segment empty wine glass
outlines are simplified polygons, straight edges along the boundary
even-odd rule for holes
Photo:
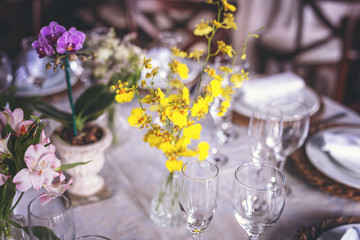
[[[200,240],[200,235],[208,226],[216,210],[218,202],[218,175],[219,171],[217,166],[215,164],[205,160],[193,160],[183,165],[180,181],[179,202],[180,208],[183,214],[183,218],[186,226],[192,234],[194,240]]]
[[[35,198],[29,203],[28,208],[28,215],[29,233],[30,239],[34,240],[39,239],[53,239],[51,234],[55,234],[59,238],[63,240],[73,240],[75,237],[75,226],[73,213],[70,200],[66,196],[58,194],[44,194]]]
[[[0,92],[1,92],[8,88],[10,85],[12,81],[13,77],[12,73],[12,69],[9,57],[8,56],[5,52],[0,51]]]
[[[254,162],[259,162],[264,161],[270,163],[268,164],[277,165],[276,154],[276,150],[280,144],[282,131],[282,112],[277,108],[271,106],[267,104],[256,105],[252,110],[252,113],[250,119],[248,130],[248,136],[251,154]]]
[[[292,153],[302,146],[308,134],[310,123],[310,119],[308,111],[308,107],[301,101],[292,99],[280,99],[282,100],[277,100],[271,103],[271,106],[278,108],[282,112],[283,120],[283,128],[281,137],[281,141],[277,150],[276,149],[277,155],[278,165],[281,170],[283,170],[286,160]]]
[[[83,236],[78,237],[74,240],[111,240],[108,238],[103,236],[97,235],[85,235]]]
[[[283,210],[285,203],[285,175],[281,170],[271,165],[263,163],[256,163],[252,162],[241,165],[236,169],[232,195],[232,205],[235,217],[239,224],[247,233],[250,240],[257,240],[263,231],[273,226],[280,216]]]

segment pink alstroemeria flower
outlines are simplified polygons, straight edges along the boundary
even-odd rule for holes
[[[18,108],[16,108],[13,112],[8,108],[6,106],[4,112],[0,112],[0,118],[1,124],[4,124],[4,119],[5,121],[5,125],[6,127],[6,123],[10,125],[12,129],[16,132],[17,136],[18,135],[26,134],[25,133],[28,129],[28,128],[33,122],[29,120],[24,120],[24,114],[22,109]]]
[[[15,175],[13,181],[16,185],[17,190],[24,192],[33,187],[37,190],[40,190],[43,185],[51,185],[54,179],[60,175],[52,168],[57,168],[61,165],[60,161],[46,146],[39,144],[29,146],[29,147],[25,153],[24,158],[26,164],[28,168],[24,168]]]
[[[10,138],[10,134],[5,138],[1,138],[1,135],[0,138],[0,158],[2,154],[11,154],[8,148],[8,142]]]
[[[62,194],[68,189],[73,181],[72,177],[66,184],[65,180],[66,178],[62,171],[61,171],[59,176],[54,179],[52,185],[45,185],[43,186],[45,189],[47,193],[51,193]],[[41,204],[44,205],[50,201],[52,200],[52,198],[47,196],[43,196],[45,197],[41,197],[40,200]]]
[[[0,173],[0,186],[4,185],[6,181],[9,177],[5,175]]]
[[[51,142],[49,138],[45,135],[45,131],[43,130],[42,129],[41,138],[40,136],[40,141],[39,143],[43,145],[48,145],[47,147],[50,152],[55,153],[56,149],[54,145],[49,143],[51,143]]]

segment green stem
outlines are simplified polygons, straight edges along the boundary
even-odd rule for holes
[[[17,200],[15,204],[11,209],[9,212],[8,218],[10,215],[16,207],[20,201],[24,194],[24,192],[22,192],[20,196]]]
[[[77,136],[77,133],[76,120],[74,107],[72,95],[72,89],[70,79],[70,66],[68,57],[66,57],[65,60],[65,67],[66,79],[68,94],[68,96],[71,108],[72,113],[73,131],[74,136]]]

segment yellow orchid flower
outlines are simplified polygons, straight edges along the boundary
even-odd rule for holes
[[[222,41],[217,41],[218,45],[218,49],[221,53],[226,54],[230,57],[233,57],[233,53],[234,51],[231,45],[227,45]]]
[[[195,50],[189,53],[189,58],[192,59],[199,60],[202,55],[203,55],[204,51],[205,50],[199,50],[195,49]]]
[[[146,115],[145,110],[141,108],[133,108],[131,114],[128,118],[129,125],[135,127],[139,127],[141,130],[143,127],[147,127],[148,123],[150,122],[150,118]]]
[[[170,171],[168,172],[181,171],[182,165],[183,167],[183,161],[179,160],[167,160],[166,163],[166,168]]]
[[[227,0],[222,0],[224,7],[225,11],[229,11],[234,12],[236,11],[236,7],[233,5],[228,3]]]
[[[116,94],[115,99],[116,101],[121,103],[130,102],[131,102],[134,96],[134,94],[135,90],[133,88],[129,88],[125,87],[129,84],[127,82],[123,83],[119,80],[117,85],[113,86],[112,87],[113,91],[114,89]]]
[[[202,128],[200,124],[198,123],[196,124],[195,124],[183,129],[183,130],[184,137],[191,138],[189,139],[193,139],[195,140],[200,138],[200,133]]]
[[[179,75],[181,79],[187,79],[188,77],[189,70],[186,64],[179,61],[173,58],[169,64],[170,68],[172,72]]]
[[[218,80],[213,80],[210,82],[211,92],[212,96],[214,97],[218,97],[222,92],[222,87],[221,89],[222,82]]]
[[[230,13],[224,13],[224,18],[223,20],[224,28],[230,29],[231,28],[235,30],[237,30],[237,25],[235,21],[234,15]]]
[[[204,142],[200,142],[197,147],[198,148],[198,152],[197,150],[199,160],[205,160],[207,158],[209,149],[210,149],[210,147],[209,143],[202,141]]]
[[[210,25],[209,27],[209,23],[208,21],[204,22],[204,19],[203,21],[202,19],[200,24],[196,25],[196,29],[194,30],[194,34],[198,36],[203,36],[207,35],[213,31],[213,29]]]
[[[184,51],[182,51],[176,47],[172,47],[171,49],[172,53],[173,56],[183,58],[187,57],[188,54]]]

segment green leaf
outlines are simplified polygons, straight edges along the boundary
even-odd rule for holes
[[[53,231],[47,227],[43,226],[35,226],[31,227],[32,232],[34,236],[35,236],[40,240],[62,240],[58,237],[57,237]],[[30,230],[28,226],[27,227],[23,227],[23,229],[29,236],[29,230]]]
[[[72,126],[72,116],[70,113],[62,111],[47,103],[43,102],[38,102],[34,104],[34,108],[42,114],[41,118],[43,118],[44,117],[53,119],[61,123],[62,125],[67,126]]]
[[[99,97],[99,96],[106,88],[107,87],[103,84],[97,84],[90,87],[82,93],[80,97],[76,101],[74,106],[76,114],[78,115],[83,109],[87,108],[95,103],[102,100]]]
[[[68,170],[77,166],[84,165],[92,161],[91,159],[90,161],[84,162],[80,162],[68,164],[62,164],[60,168],[60,170],[64,171]]]

